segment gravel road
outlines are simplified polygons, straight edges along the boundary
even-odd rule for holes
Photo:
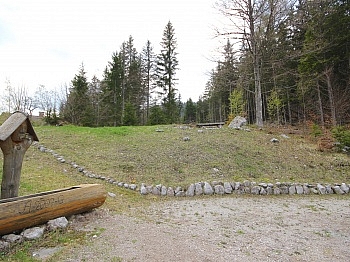
[[[91,234],[88,245],[77,247],[64,257],[63,261],[196,261],[350,261],[350,198],[333,196],[275,197],[229,196],[231,197],[219,197],[188,199],[174,199],[166,202],[158,203],[140,212],[140,218],[112,214],[104,210],[99,210],[99,215],[79,229],[94,232],[100,231],[100,234]]]

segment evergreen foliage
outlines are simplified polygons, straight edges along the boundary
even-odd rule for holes
[[[153,47],[148,39],[145,45],[141,54],[141,64],[142,68],[141,69],[143,88],[142,92],[141,107],[143,111],[141,122],[143,124],[147,123],[150,115],[150,108],[152,103],[152,97],[155,93],[156,83],[155,84],[156,74],[155,75],[156,66],[155,55],[153,51]],[[154,102],[157,98],[153,98]]]
[[[238,73],[238,80],[226,84],[220,65],[215,69],[207,86],[203,101],[209,109],[209,119],[218,119],[222,114],[215,104],[223,100],[216,95],[222,90],[222,85],[227,89],[233,90],[237,88],[242,88],[246,114],[250,123],[256,122],[259,113],[257,96],[257,76],[261,86],[262,110],[263,120],[285,124],[314,122],[323,126],[327,125],[333,126],[350,122],[350,74],[349,35],[350,29],[349,1],[343,0],[301,1],[282,0],[262,1],[254,1],[222,0],[218,6],[223,15],[228,18],[227,30],[220,33],[231,39],[240,41],[240,48],[235,47],[235,66]],[[243,10],[251,10],[255,16],[255,24],[247,24],[251,16],[237,22],[248,14]],[[233,17],[239,19],[232,23]],[[226,55],[228,48],[223,48]],[[249,27],[249,31],[241,29]]]
[[[344,127],[340,127],[340,126],[333,129],[332,128],[332,133],[335,139],[340,143],[340,147],[345,147],[343,146],[350,147],[350,130],[348,130]]]
[[[78,125],[97,126],[110,126],[176,123],[182,121],[187,122],[222,122],[235,115],[244,115],[250,123],[261,125],[261,121],[282,124],[314,124],[321,127],[350,124],[350,3],[346,0],[301,1],[289,0],[254,1],[220,0],[218,5],[224,16],[229,18],[227,24],[226,31],[219,33],[225,36],[225,44],[221,49],[221,57],[209,75],[209,79],[198,101],[189,100],[183,103],[176,87],[177,82],[176,73],[179,68],[176,37],[174,27],[170,21],[166,24],[160,43],[160,54],[154,54],[152,44],[148,40],[140,53],[136,50],[132,36],[120,46],[120,50],[113,53],[101,80],[94,77],[89,83],[86,78],[83,66],[75,76],[66,98],[60,109],[60,115],[64,120]],[[49,106],[46,113],[55,111],[56,106]],[[15,101],[6,101],[7,105],[16,104]],[[241,13],[250,9],[251,13]]]
[[[86,72],[84,70],[84,65],[82,64],[79,70],[78,74],[76,74],[71,84],[70,92],[67,98],[66,104],[63,109],[63,113],[64,119],[76,125],[89,126],[93,126],[94,122],[94,114],[92,106],[88,92],[88,84],[86,76]]]
[[[197,119],[196,114],[197,108],[196,103],[193,102],[191,98],[186,102],[185,106],[184,119],[184,123],[191,123],[196,122]]]
[[[150,111],[150,115],[148,123],[150,125],[154,125],[165,124],[167,123],[167,119],[165,113],[161,107],[157,105],[155,106],[153,106]]]
[[[131,102],[127,102],[125,106],[125,111],[123,121],[123,125],[128,126],[132,126],[137,125],[138,122],[137,119],[136,111],[132,103]]]
[[[177,41],[175,37],[175,31],[173,26],[171,22],[169,21],[166,26],[163,33],[163,37],[161,43],[161,52],[157,58],[157,84],[161,89],[162,103],[165,110],[166,117],[168,123],[176,123],[179,117],[178,112],[176,105],[176,91],[175,84],[177,79],[175,78],[176,72],[178,68],[177,51]]]

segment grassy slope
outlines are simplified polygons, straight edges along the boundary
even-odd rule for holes
[[[282,182],[337,183],[350,181],[350,161],[349,156],[334,152],[320,152],[316,150],[316,145],[298,135],[289,135],[290,139],[280,138],[280,131],[273,134],[253,129],[252,132],[233,130],[227,128],[208,130],[199,133],[197,128],[186,129],[170,126],[150,127],[89,128],[69,126],[55,127],[39,126],[35,128],[41,144],[64,156],[67,161],[73,161],[90,171],[102,175],[114,178],[118,181],[130,183],[162,184],[168,186],[181,186],[186,187],[192,183],[200,181],[240,181],[249,180],[259,182]],[[26,152],[22,173],[20,194],[26,194],[59,188],[78,183],[95,183],[96,180],[88,179],[78,175],[77,171],[67,164],[60,164],[49,154],[43,154],[33,146]],[[273,143],[269,141],[273,137],[279,138],[280,143]],[[182,141],[185,136],[189,137],[191,141]],[[157,128],[161,129],[165,132],[156,132]]]
[[[290,181],[315,183],[320,182],[326,183],[349,181],[349,157],[335,152],[320,152],[316,150],[316,146],[299,136],[295,135],[288,139],[281,138],[278,133],[272,135],[262,131],[253,130],[248,132],[226,129],[205,130],[200,134],[196,128],[190,129],[185,129],[169,126],[160,127],[165,132],[155,132],[156,127],[88,128],[65,126],[63,127],[42,127],[36,128],[41,143],[91,171],[114,178],[120,181],[153,184],[164,184],[170,186],[179,185],[186,186],[194,182],[220,180],[231,181],[254,180],[260,182]],[[269,142],[272,137],[278,138],[281,142],[277,144]],[[185,136],[190,137],[190,141],[182,141]],[[214,172],[214,167],[220,172]]]
[[[290,139],[280,138],[280,133],[268,134],[264,131],[254,130],[249,132],[226,129],[206,130],[200,134],[197,129],[182,129],[171,126],[150,127],[87,128],[70,126],[56,127],[37,126],[35,130],[42,144],[62,155],[69,161],[73,161],[98,174],[113,177],[118,181],[139,183],[156,184],[160,183],[168,186],[187,185],[200,181],[241,181],[248,180],[260,182],[304,182],[317,183],[350,182],[350,161],[349,156],[333,152],[320,152],[316,150],[316,145],[297,135],[290,135]],[[23,165],[20,191],[21,195],[45,191],[85,183],[99,183],[102,181],[85,178],[68,164],[61,164],[48,153],[42,153],[32,145],[27,151]],[[63,245],[69,246],[84,242],[84,235],[68,231],[63,234],[50,234],[43,240],[35,242],[27,242],[15,248],[8,254],[0,254],[0,260],[13,261],[32,261],[31,251],[40,247]],[[107,191],[116,193],[117,198],[107,198],[105,207],[115,211],[136,215],[140,215],[138,207],[146,206],[153,201],[166,201],[166,199],[153,196],[141,196],[134,192],[104,183]],[[280,143],[274,144],[269,141],[273,137],[279,138]],[[190,141],[182,141],[185,136],[190,137]],[[165,132],[156,132],[157,127]],[[214,168],[220,170],[215,173]],[[2,154],[0,163],[2,166]]]

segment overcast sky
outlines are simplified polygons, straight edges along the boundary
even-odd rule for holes
[[[191,97],[195,102],[203,92],[208,78],[207,73],[216,66],[211,60],[215,55],[219,44],[217,39],[213,39],[214,35],[213,27],[217,19],[217,11],[213,7],[216,0],[127,0],[121,1],[113,0],[58,0],[0,0],[0,90],[2,94],[6,86],[6,80],[10,80],[11,86],[15,88],[23,86],[30,90],[36,90],[39,85],[43,85],[48,89],[58,89],[65,84],[69,84],[83,62],[89,81],[94,74],[102,80],[102,73],[111,58],[113,51],[119,51],[122,42],[127,41],[130,35],[134,38],[134,42],[137,52],[141,51],[147,40],[151,41],[155,52],[158,53],[164,29],[169,20],[173,25],[178,44],[178,50],[179,70],[177,74],[179,80],[177,86],[184,102]]]

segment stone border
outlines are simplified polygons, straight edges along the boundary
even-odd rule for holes
[[[69,222],[68,221],[66,217],[58,217],[60,218],[53,219],[44,224],[22,230],[20,233],[16,234],[12,233],[1,236],[0,234],[0,252],[9,250],[11,247],[15,245],[23,242],[37,239],[41,238],[44,234],[45,232],[49,232],[60,229],[63,229],[67,227]]]
[[[83,167],[73,162],[66,161],[64,157],[36,142],[35,145],[40,152],[49,153],[61,163],[69,164],[83,175],[89,178],[99,179],[108,183],[127,189],[135,191],[139,191],[141,195],[145,195],[150,194],[164,196],[191,197],[201,195],[209,195],[240,194],[265,195],[296,195],[294,194],[301,195],[318,194],[322,195],[329,194],[348,194],[350,190],[350,184],[343,183],[327,184],[324,185],[320,183],[315,184],[301,183],[275,182],[275,184],[269,183],[259,183],[250,181],[238,182],[221,182],[213,181],[212,183],[204,182],[199,182],[189,185],[187,189],[183,189],[182,187],[167,187],[164,185],[147,185],[143,183],[139,186],[135,184],[129,184],[124,182],[118,181],[113,178],[98,175],[87,170]]]

